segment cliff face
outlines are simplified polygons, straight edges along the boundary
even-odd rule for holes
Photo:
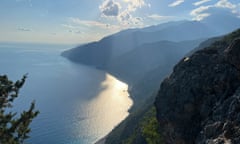
[[[157,96],[155,103],[157,110],[157,116],[160,126],[160,131],[165,144],[190,144],[194,143],[201,144],[214,144],[231,143],[236,144],[240,143],[240,38],[240,29],[224,37],[210,46],[196,52],[189,57],[186,57],[179,62],[175,67],[173,73],[167,78],[163,82]]]

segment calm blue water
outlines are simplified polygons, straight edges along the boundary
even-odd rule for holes
[[[106,131],[100,130],[101,128],[94,129],[92,126],[94,122],[93,120],[96,115],[89,113],[89,102],[104,89],[101,84],[106,78],[106,73],[88,67],[75,64],[60,56],[61,51],[67,48],[71,48],[71,46],[38,45],[0,44],[0,74],[7,74],[11,80],[16,80],[21,78],[26,73],[28,73],[28,77],[26,82],[20,93],[20,97],[16,100],[14,108],[19,111],[26,109],[30,106],[31,101],[36,100],[36,107],[40,110],[40,114],[33,122],[31,126],[32,130],[31,135],[31,139],[27,142],[37,144],[91,144],[106,134]]]

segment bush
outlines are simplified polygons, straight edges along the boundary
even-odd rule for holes
[[[22,79],[15,82],[10,81],[6,75],[2,75],[4,76],[0,76],[0,144],[22,144],[29,136],[30,129],[29,126],[33,119],[34,118],[39,114],[39,113],[40,112],[35,110],[35,104],[33,101],[30,106],[30,107],[27,111],[23,111],[19,116],[17,112],[11,112],[11,108],[13,107],[13,103],[14,101],[18,96],[20,88],[22,88],[23,84],[24,84],[27,77],[24,75]]]

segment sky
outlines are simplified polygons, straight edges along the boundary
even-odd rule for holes
[[[80,44],[99,40],[105,36],[118,32],[125,29],[134,28],[140,28],[158,24],[170,21],[187,20],[195,20],[200,21],[211,15],[215,10],[224,10],[229,12],[233,15],[240,18],[240,0],[0,0],[0,42],[19,42],[42,43],[71,44]]]

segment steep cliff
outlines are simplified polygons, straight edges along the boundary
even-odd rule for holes
[[[164,80],[158,93],[155,103],[157,111],[157,117],[160,127],[160,133],[165,144],[191,144],[195,143],[200,144],[218,144],[227,143],[240,144],[240,29],[215,42],[211,45],[203,49],[196,52],[190,56],[184,58],[175,66],[172,74]]]

